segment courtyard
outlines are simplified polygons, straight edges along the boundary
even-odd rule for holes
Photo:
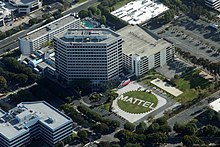
[[[112,111],[124,118],[130,122],[135,122],[144,117],[145,117],[150,114],[150,113],[163,106],[167,103],[167,100],[160,96],[149,90],[146,90],[143,86],[136,82],[131,82],[126,86],[120,89],[119,88],[117,92],[119,95],[119,97],[113,101],[112,108],[113,106]]]

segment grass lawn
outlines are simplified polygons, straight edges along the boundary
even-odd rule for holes
[[[111,102],[109,102],[104,104],[98,107],[103,108],[108,111],[109,111],[111,107]]]
[[[114,5],[113,6],[115,9],[116,10],[121,7],[122,7],[126,4],[132,1],[135,1],[133,0],[125,0],[118,2]]]
[[[84,2],[88,0],[79,0],[78,4],[79,2],[79,4]]]
[[[117,100],[119,101],[117,102],[119,107],[124,111],[131,113],[142,113],[147,112],[151,110],[152,109],[148,107],[144,107],[142,102],[140,105],[138,105],[139,101],[134,104],[133,105],[133,101],[132,103],[121,100]],[[157,107],[156,106],[158,102],[157,97],[152,94],[146,92],[140,91],[132,91],[125,93],[124,96],[128,96],[129,98],[131,97],[139,99],[153,103],[153,107]]]
[[[182,94],[174,99],[182,103],[189,101],[191,101],[197,97],[198,95],[198,90],[195,89],[200,88],[202,91],[210,86],[210,82],[199,75],[200,70],[194,70],[188,74],[182,77],[183,78],[176,79],[175,83],[177,88],[183,91],[183,94]]]

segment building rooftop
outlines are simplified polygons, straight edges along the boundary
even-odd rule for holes
[[[135,0],[137,1],[133,1],[120,8],[116,10],[111,13],[112,14],[117,17],[118,17],[127,22],[130,24],[140,24],[145,22],[153,18],[158,16],[169,9],[169,8],[164,5],[160,2],[159,1],[145,0]]]
[[[26,34],[22,39],[31,40],[37,39],[38,37],[46,35],[50,32],[55,30],[67,24],[76,20],[78,19],[72,14],[67,14],[69,15],[66,15],[54,21],[39,28]]]
[[[111,41],[114,38],[119,37],[121,36],[109,29],[103,28],[94,28],[92,29],[70,29],[65,32],[64,32],[60,34],[56,35],[56,38],[58,38],[65,42],[69,42],[80,43],[85,42],[92,43],[94,42],[99,43],[97,42],[103,43]]]
[[[17,5],[26,4],[27,4],[37,1],[35,0],[11,0],[9,1]]]
[[[33,125],[37,122],[39,121],[52,130],[55,130],[59,128],[59,126],[63,125],[72,121],[71,119],[61,112],[46,102],[44,101],[40,101],[36,102],[24,102],[17,105],[18,106],[12,109],[7,113],[3,115],[1,115],[0,122],[0,133],[8,139],[10,140],[28,131],[29,131],[29,127]]]
[[[214,101],[209,104],[210,108],[217,112],[220,112],[220,98]]]
[[[143,56],[149,56],[154,54],[167,47],[171,46],[171,43],[170,43],[150,32],[147,32],[138,26],[136,25],[129,25],[117,31],[118,34],[120,34],[124,42],[123,43],[123,53],[127,54],[128,55],[132,54],[136,54],[142,57]]]

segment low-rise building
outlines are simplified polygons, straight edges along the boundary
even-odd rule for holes
[[[4,3],[0,1],[0,26],[4,26],[5,24],[5,19],[10,18],[11,18],[11,10],[9,10],[9,9],[5,7],[5,3]]]
[[[110,13],[113,15],[129,23],[130,24],[142,24],[148,21],[152,18],[158,17],[158,16],[162,15],[165,11],[169,10],[169,8],[159,1],[149,0],[136,0],[130,2],[124,6]]]
[[[23,145],[28,144],[34,138],[39,138],[39,137],[51,146],[54,146],[58,142],[62,140],[72,134],[72,119],[67,116],[46,102],[44,101],[38,101],[36,102],[23,102],[19,104],[14,108],[7,113],[0,109],[0,146],[5,147],[19,147]]]
[[[42,8],[42,0],[9,0],[9,2],[8,0],[9,4],[16,8],[18,10],[18,14],[19,13],[29,14],[29,13],[38,9]]]
[[[140,27],[136,25],[129,25],[117,31],[118,34],[120,34],[123,40],[123,67],[129,71],[130,73],[134,73],[136,76],[140,76],[150,70],[150,69],[162,66],[173,59],[174,57],[174,45],[169,42],[147,30],[145,30]]]
[[[68,14],[54,21],[35,30],[28,33],[23,37],[19,38],[19,47],[21,51],[22,54],[27,55],[29,55],[34,52],[33,51],[41,49],[45,44],[46,43],[53,40],[53,36],[63,32],[71,28],[79,28],[80,26],[80,19],[76,17],[72,14]]]

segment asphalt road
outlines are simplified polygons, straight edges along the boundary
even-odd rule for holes
[[[18,38],[33,30],[34,30],[42,25],[43,22],[40,23],[30,27],[29,29],[22,31],[19,32],[9,37],[5,38],[5,39],[0,41],[0,55],[6,52],[19,46]],[[81,10],[86,9],[91,5],[99,1],[97,0],[88,0],[88,2],[82,4],[64,12],[63,14],[66,15],[70,13],[79,12]]]
[[[207,99],[211,97],[218,98],[219,98],[220,94],[220,90],[219,90],[208,97],[193,105],[187,109],[179,113],[168,120],[168,123],[172,128],[176,122],[179,123],[186,123],[188,122],[206,110],[204,109],[208,104],[208,103]]]

